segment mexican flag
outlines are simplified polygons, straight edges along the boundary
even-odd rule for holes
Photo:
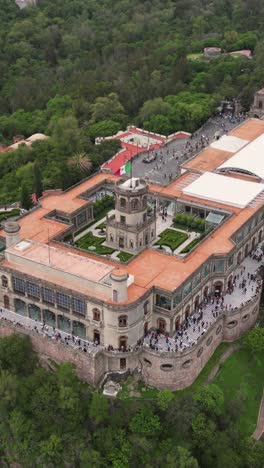
[[[131,173],[131,161],[127,161],[124,165],[120,167],[116,173],[116,174],[120,176]]]

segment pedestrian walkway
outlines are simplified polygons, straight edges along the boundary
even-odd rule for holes
[[[95,353],[104,348],[103,347],[87,340],[82,339],[78,337],[55,328],[27,317],[20,315],[19,314],[7,309],[1,308],[0,311],[0,320],[6,320],[15,325],[21,326],[21,327],[34,333],[40,334],[42,336],[50,339],[56,342],[61,343],[86,352],[91,353]]]
[[[260,265],[260,262],[248,256],[237,268],[233,273],[234,282],[233,289],[217,298],[212,296],[209,303],[205,301],[199,306],[199,310],[190,315],[186,320],[172,336],[159,334],[151,331],[144,339],[144,345],[160,352],[181,352],[186,349],[190,348],[195,345],[198,341],[210,328],[222,314],[226,311],[232,312],[237,310],[241,307],[245,305],[257,295],[261,288],[261,281],[256,275],[258,269]]]

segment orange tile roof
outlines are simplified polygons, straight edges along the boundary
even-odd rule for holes
[[[230,238],[256,211],[258,207],[249,207],[241,209],[215,202],[192,197],[183,194],[182,188],[190,183],[188,178],[195,176],[190,172],[186,171],[182,176],[166,187],[152,185],[148,186],[151,193],[165,197],[178,198],[205,206],[228,210],[232,214],[229,219],[205,240],[192,252],[186,257],[180,258],[149,249],[144,251],[133,259],[128,265],[122,265],[122,269],[134,276],[134,282],[128,289],[128,299],[125,303],[130,303],[139,298],[153,286],[169,291],[175,290],[198,268],[212,255],[225,255],[233,249],[234,245]],[[87,190],[95,188],[98,184],[103,184],[105,180],[112,183],[120,178],[109,174],[100,173],[65,192],[51,193],[44,197],[40,201],[41,206],[19,220],[21,228],[21,237],[35,240],[39,242],[46,243],[56,235],[67,229],[68,225],[44,218],[47,213],[55,208],[70,214],[88,202],[77,198],[81,193]],[[207,148],[195,159],[186,164],[191,168],[202,172],[209,167],[213,170],[226,158],[231,154],[224,151]],[[251,141],[256,138],[264,132],[264,121],[250,119],[231,132],[232,135]],[[102,263],[116,268],[117,263],[108,258],[97,258],[92,253],[78,251],[69,246],[59,245],[51,241],[50,243],[60,250],[72,252],[79,256],[98,260]],[[79,291],[93,296],[111,303],[113,302],[93,291],[83,291],[80,286]],[[12,265],[16,269],[32,275],[32,271],[26,271],[24,266]],[[73,289],[72,285],[64,283],[63,286]],[[49,280],[48,275],[43,274],[43,279]],[[7,266],[10,264],[5,260],[2,264]],[[0,236],[4,236],[3,229]]]
[[[233,153],[226,151],[224,151],[210,147],[209,147],[204,150],[196,157],[192,159],[185,164],[184,163],[184,168],[192,170],[196,170],[200,172],[207,172],[207,171],[211,172],[215,170],[219,166],[222,164],[232,156],[233,156]]]

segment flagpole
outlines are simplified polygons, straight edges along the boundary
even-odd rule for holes
[[[130,151],[130,155],[131,155],[130,162],[131,160],[130,173],[130,188],[132,188],[132,162],[133,158],[131,154],[131,150]]]

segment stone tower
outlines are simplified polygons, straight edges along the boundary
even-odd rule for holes
[[[252,106],[251,107],[249,115],[252,117],[263,119],[264,117],[264,88],[255,93],[254,97],[254,101]]]
[[[146,183],[143,179],[135,178],[124,180],[123,178],[116,183],[115,192],[116,199],[115,212],[112,216],[108,216],[106,222],[106,236],[107,244],[112,247],[133,253],[137,253],[147,247],[156,237],[156,215],[152,213],[149,215],[147,211],[147,201],[148,187]]]

